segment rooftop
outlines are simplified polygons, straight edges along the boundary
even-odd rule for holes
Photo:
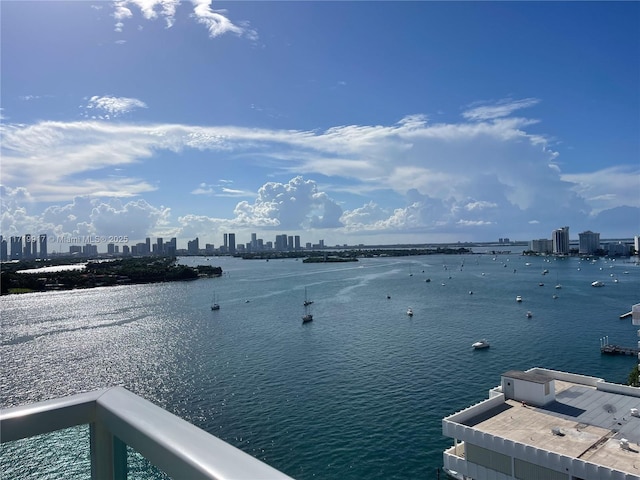
[[[589,385],[555,378],[556,400],[541,407],[534,407],[515,400],[507,400],[488,409],[480,409],[475,415],[472,408],[468,410],[469,415],[459,421],[462,425],[493,435],[519,443],[640,476],[640,417],[630,415],[632,408],[640,410],[640,391],[638,396],[601,390],[597,385]],[[628,439],[629,448],[621,448],[621,439]]]

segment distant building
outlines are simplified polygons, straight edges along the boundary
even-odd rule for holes
[[[200,253],[199,250],[199,239],[196,237],[194,240],[188,241],[187,246],[187,250],[190,255],[197,255]]]
[[[45,259],[48,258],[47,234],[41,234],[39,235],[40,257],[41,259]]]
[[[122,251],[123,255],[130,255],[131,251],[130,247],[127,245],[123,245]]]
[[[291,251],[294,250],[294,237],[292,236],[288,236],[287,239],[287,250]]]
[[[301,249],[301,240],[299,235],[295,235],[294,238],[294,248],[296,251]]]
[[[608,244],[607,252],[609,256],[618,256],[625,257],[630,255],[630,250],[629,246],[624,243],[620,242],[613,242]]]
[[[552,240],[548,239],[539,239],[530,241],[529,250],[536,253],[545,254],[549,254],[553,252],[553,244]]]
[[[228,236],[229,246],[228,244],[229,249],[229,253],[234,254],[236,251],[236,240],[235,233],[229,233]]]
[[[111,243],[110,243],[108,244],[107,245],[107,253],[110,254],[115,254],[115,244]]]
[[[591,255],[595,253],[600,249],[600,234],[589,231],[586,231],[579,234],[579,254],[586,255]]]
[[[552,235],[553,247],[553,254],[560,255],[568,255],[570,251],[569,226],[566,226],[559,229],[554,230]]]
[[[280,235],[276,235],[275,242],[275,249],[278,251],[285,251],[287,247],[287,236],[286,234],[282,234]]]
[[[0,235],[0,261],[7,261],[8,259],[8,248],[7,241],[2,237],[4,236]]]
[[[23,254],[23,258],[28,259],[34,258],[35,256],[34,247],[38,244],[34,243],[34,237],[30,234],[26,234],[28,235],[25,235]]]
[[[634,245],[635,255],[640,255],[640,235],[636,235],[635,237],[634,235]]]
[[[22,259],[23,255],[22,236],[10,236],[11,258],[13,260],[17,260]]]

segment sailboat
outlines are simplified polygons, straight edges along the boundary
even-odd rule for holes
[[[211,310],[218,310],[220,309],[220,305],[217,303],[216,298],[215,291],[213,297],[213,298],[211,306]]]
[[[305,323],[311,322],[313,320],[313,316],[311,312],[310,311],[310,305],[314,302],[307,299],[307,290],[305,286],[305,299],[303,303],[304,309],[304,313],[302,317],[302,322]]]
[[[304,306],[308,306],[312,304],[313,304],[313,300],[309,300],[307,297],[307,290],[305,286],[305,299],[303,303]]]

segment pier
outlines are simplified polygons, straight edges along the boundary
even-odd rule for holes
[[[600,338],[600,349],[602,354],[617,355],[630,355],[637,356],[640,352],[640,348],[632,347],[628,347],[610,344],[607,336]]]

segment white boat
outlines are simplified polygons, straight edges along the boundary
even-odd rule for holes
[[[413,310],[410,306],[407,310],[407,315],[411,317],[413,316]]]
[[[483,339],[473,343],[472,346],[475,349],[482,349],[489,348],[490,346],[489,342],[487,340]]]
[[[528,318],[532,318],[532,316],[533,316],[531,311],[527,311],[526,313],[526,317]]]
[[[516,302],[522,302],[522,297],[519,295],[517,295],[516,298]]]
[[[313,316],[311,312],[310,311],[310,305],[314,302],[307,299],[307,290],[305,286],[305,299],[303,303],[304,311],[304,313],[302,317],[302,322],[305,323],[311,322],[313,320]]]
[[[593,287],[603,287],[606,285],[602,282],[600,281],[595,281],[591,283],[592,288]]]

